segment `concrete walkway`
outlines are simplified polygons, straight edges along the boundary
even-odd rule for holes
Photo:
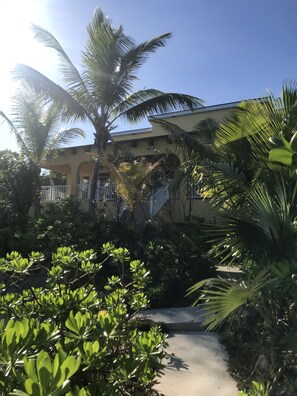
[[[174,333],[168,338],[169,346],[166,350],[171,355],[167,363],[164,371],[164,375],[160,377],[160,383],[155,387],[157,391],[166,396],[236,396],[238,391],[235,383],[227,371],[227,366],[225,361],[226,355],[218,340],[218,335],[195,331],[196,332],[178,332]]]
[[[159,384],[154,388],[161,394],[167,396],[236,396],[238,392],[235,382],[227,372],[226,353],[221,345],[217,334],[200,331],[203,327],[203,312],[198,308],[175,308],[171,309],[149,310],[143,312],[140,316],[158,323],[165,323],[170,332],[168,339],[168,347],[165,351],[171,356],[164,363],[166,367],[163,374],[159,379]]]

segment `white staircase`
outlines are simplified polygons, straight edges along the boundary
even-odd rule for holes
[[[154,217],[163,207],[168,201],[169,199],[169,190],[168,186],[161,186],[158,190],[153,193],[150,199],[150,217]]]

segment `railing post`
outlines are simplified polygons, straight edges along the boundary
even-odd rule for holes
[[[153,217],[153,213],[154,199],[154,195],[155,194],[151,195],[150,200],[150,217]]]

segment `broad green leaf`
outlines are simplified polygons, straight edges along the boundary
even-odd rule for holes
[[[36,385],[36,381],[35,383],[31,378],[27,378],[29,379],[26,379],[24,384],[25,386],[25,390],[29,393],[27,394],[35,396],[35,394],[33,392],[33,386],[34,382]],[[36,396],[39,396],[39,394],[37,395],[36,393]]]
[[[78,369],[80,366],[81,359],[80,356],[77,360],[74,356],[70,356],[62,363],[61,367],[61,371],[64,372],[65,372],[65,379],[69,379]]]
[[[15,390],[9,394],[12,396],[29,396],[31,395],[20,390]]]
[[[269,154],[269,160],[273,162],[278,162],[288,166],[291,166],[292,164],[292,160],[293,154],[290,150],[283,148],[275,148],[277,149],[272,149]]]
[[[36,372],[36,363],[35,359],[28,359],[28,358],[26,355],[24,358],[24,367],[25,371],[29,377],[30,378],[35,382],[37,383],[38,382],[38,378]]]

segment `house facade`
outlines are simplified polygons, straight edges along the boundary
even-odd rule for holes
[[[180,127],[189,133],[196,124],[205,119],[210,118],[221,121],[231,109],[237,106],[241,102],[233,102],[224,104],[204,107],[191,111],[181,111],[149,117],[151,128],[112,133],[114,143],[108,143],[103,163],[100,169],[100,174],[96,194],[96,199],[99,208],[104,209],[106,216],[115,217],[119,208],[115,201],[116,182],[112,164],[107,158],[114,156],[115,145],[123,153],[128,153],[134,158],[141,158],[148,161],[152,161],[164,157],[162,168],[164,175],[162,185],[158,185],[149,198],[143,204],[145,217],[152,217],[162,214],[163,218],[177,222],[182,222],[191,217],[199,217],[212,220],[214,214],[209,205],[197,192],[197,188],[185,185],[177,191],[173,191],[171,184],[175,171],[184,161],[182,153],[177,149],[176,145],[172,143],[167,131],[155,121],[159,119],[167,121]],[[43,186],[41,201],[45,202],[56,201],[67,196],[73,196],[80,200],[82,207],[87,208],[90,191],[90,184],[92,177],[94,162],[92,155],[95,151],[94,146],[89,144],[80,146],[65,148],[60,151],[57,157],[48,160],[42,164],[43,168],[67,175],[67,184],[62,186]]]

